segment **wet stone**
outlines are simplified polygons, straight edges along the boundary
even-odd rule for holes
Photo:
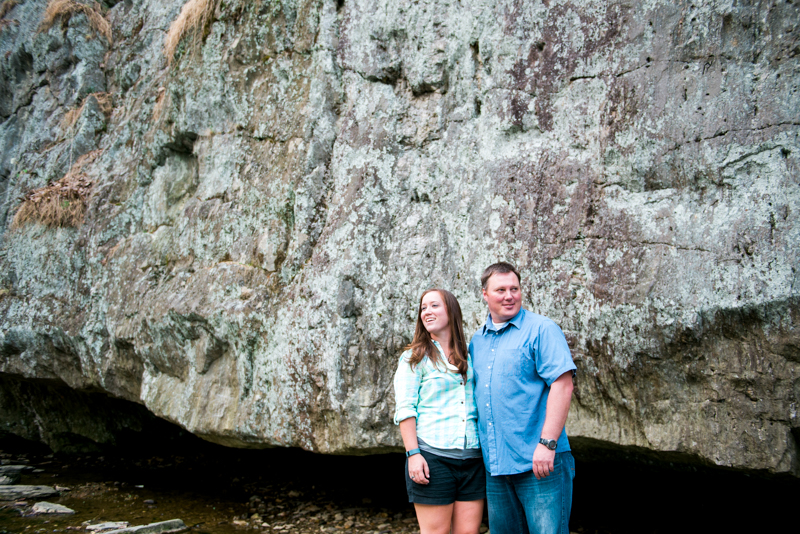
[[[111,530],[117,530],[127,528],[130,524],[126,521],[117,521],[115,522],[105,522],[97,524],[91,525],[87,525],[85,529],[90,532],[100,533]]]
[[[0,500],[18,500],[28,498],[43,498],[59,494],[54,488],[47,486],[10,485],[7,486],[0,486]]]
[[[146,525],[123,528],[123,529],[109,531],[105,534],[167,534],[180,532],[187,529],[187,528],[183,521],[179,519],[175,519]]]
[[[30,515],[47,514],[74,514],[75,511],[65,506],[44,501],[43,501],[34,504],[30,511]]]
[[[13,473],[4,475],[0,475],[0,485],[11,485],[15,484],[19,482],[20,478],[19,474]]]
[[[25,471],[31,471],[35,468],[27,465],[2,465],[0,468],[0,475],[7,475],[14,474],[18,475]]]

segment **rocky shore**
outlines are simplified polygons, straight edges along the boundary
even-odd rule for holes
[[[40,456],[0,453],[3,464],[0,471],[21,472],[24,485],[0,486],[0,532],[60,532],[83,531],[87,532],[152,534],[181,531],[224,533],[247,531],[309,533],[313,532],[388,533],[419,532],[412,509],[399,500],[387,508],[384,496],[373,499],[314,485],[309,486],[302,480],[293,480],[285,466],[277,466],[251,478],[242,477],[240,464],[221,470],[219,465],[207,463],[204,457],[155,457],[131,460],[129,464],[122,458],[109,458],[95,455],[66,459],[48,455]],[[175,529],[175,521],[165,529],[157,529],[167,517],[180,517],[182,528]],[[148,530],[130,529],[147,525],[154,527]],[[57,503],[41,503],[44,496]],[[270,472],[276,477],[269,481]]]

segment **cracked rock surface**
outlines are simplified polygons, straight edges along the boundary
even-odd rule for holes
[[[85,391],[133,402],[209,441],[238,447],[293,446],[324,453],[366,454],[399,448],[391,383],[399,351],[410,341],[419,293],[431,286],[447,287],[459,297],[469,334],[484,320],[478,276],[489,263],[509,259],[522,270],[525,308],[553,318],[567,335],[579,372],[567,429],[576,450],[617,448],[656,453],[681,461],[798,476],[800,369],[799,297],[800,121],[800,5],[796,2],[668,1],[295,0],[214,2],[210,24],[183,39],[170,65],[163,54],[164,36],[184,5],[181,0],[106,1],[95,6],[112,28],[112,42],[100,36],[82,11],[41,30],[45,0],[22,0],[4,14],[0,28],[0,344],[0,430],[58,446],[68,434],[103,443],[114,441],[108,406],[75,408]],[[83,224],[73,229],[11,223],[24,195],[64,176],[79,160],[94,185]],[[62,397],[39,395],[68,388]]]

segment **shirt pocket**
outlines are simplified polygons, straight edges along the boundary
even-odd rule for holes
[[[498,350],[495,361],[501,375],[505,377],[529,379],[534,375],[534,362],[529,350],[518,348],[516,349],[506,349]]]

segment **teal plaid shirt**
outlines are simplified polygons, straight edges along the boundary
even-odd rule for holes
[[[408,418],[415,417],[417,436],[433,447],[444,449],[480,449],[477,427],[477,408],[474,398],[474,381],[471,357],[469,357],[466,384],[455,367],[447,361],[438,342],[434,342],[441,355],[439,368],[435,367],[426,356],[413,370],[408,362],[412,351],[405,351],[400,358],[394,380],[396,407],[394,418],[395,425]]]

